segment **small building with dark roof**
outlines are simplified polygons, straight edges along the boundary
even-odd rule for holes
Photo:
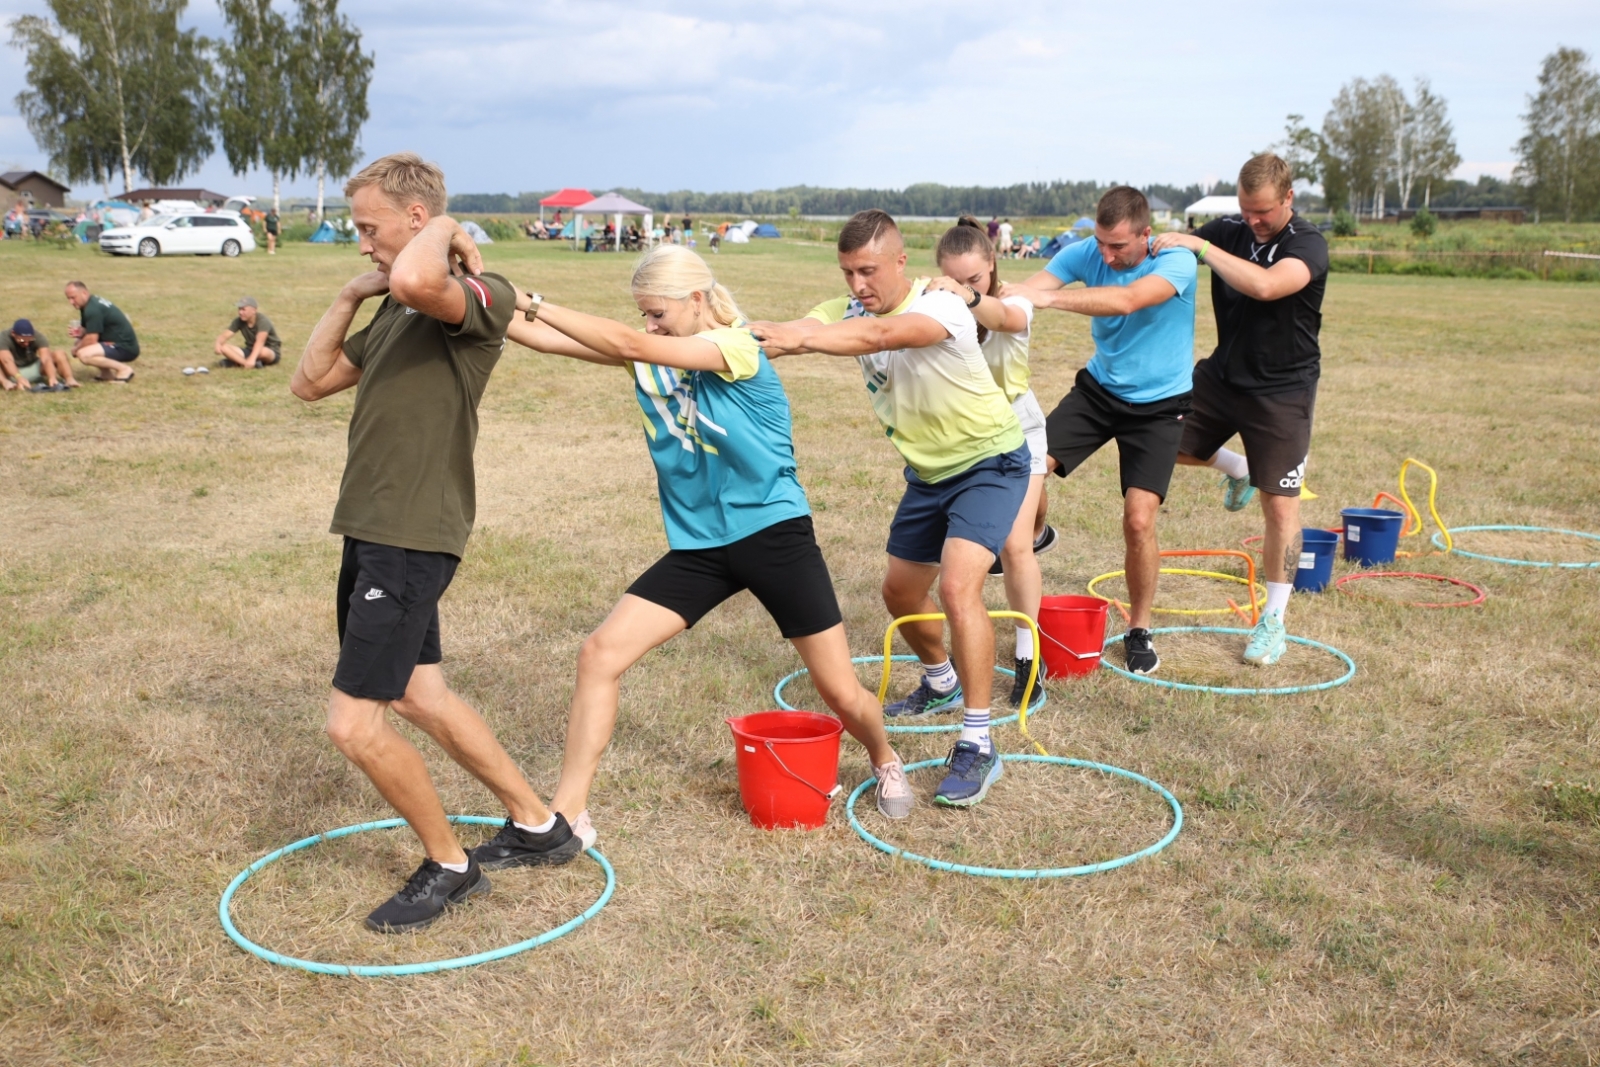
[[[40,172],[34,171],[12,171],[0,175],[0,188],[14,195],[14,199],[24,201],[36,207],[65,207],[65,196],[71,188]]]

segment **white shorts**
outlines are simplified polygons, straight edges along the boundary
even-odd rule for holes
[[[1043,475],[1047,473],[1047,451],[1046,418],[1034,393],[1030,389],[1012,403],[1012,408],[1020,423],[1032,458],[1030,475]]]

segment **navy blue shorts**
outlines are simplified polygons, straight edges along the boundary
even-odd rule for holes
[[[997,556],[1009,535],[1028,490],[1031,470],[1031,452],[1026,444],[1017,449],[982,461],[958,475],[936,484],[925,483],[907,466],[905,473],[907,487],[892,524],[886,552],[891,556],[915,563],[939,565],[946,539],[959,538],[978,543]]]

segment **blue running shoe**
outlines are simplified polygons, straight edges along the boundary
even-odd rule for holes
[[[885,717],[904,718],[916,718],[961,710],[963,697],[962,690],[959,684],[948,693],[941,693],[933,687],[924,675],[916,689],[906,697],[884,706]]]
[[[1264,615],[1253,630],[1243,655],[1243,662],[1258,666],[1266,666],[1275,664],[1285,652],[1287,646],[1284,623],[1279,615]]]
[[[973,742],[957,741],[946,762],[950,770],[937,789],[934,800],[939,805],[963,807],[974,806],[984,799],[991,785],[1003,775],[1003,763],[996,749],[986,754]]]
[[[1257,489],[1250,483],[1248,478],[1236,478],[1224,475],[1223,481],[1225,486],[1224,509],[1230,512],[1237,512],[1244,509],[1253,498]]]

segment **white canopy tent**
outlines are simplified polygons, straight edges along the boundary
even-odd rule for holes
[[[575,243],[583,230],[583,215],[588,214],[614,215],[614,235],[615,249],[621,250],[622,219],[626,215],[639,215],[643,217],[643,231],[648,242],[653,226],[653,209],[638,204],[614,192],[608,192],[584,204],[573,208],[575,223],[574,229]]]
[[[1241,214],[1241,207],[1237,196],[1208,195],[1188,206],[1184,212],[1186,216],[1214,217]]]

